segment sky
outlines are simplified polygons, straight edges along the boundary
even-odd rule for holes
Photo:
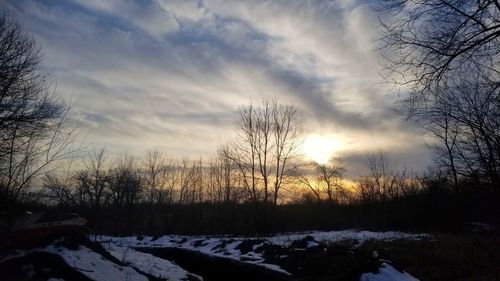
[[[215,152],[218,145],[233,139],[239,108],[266,98],[274,98],[299,108],[307,147],[314,147],[316,154],[330,154],[343,159],[351,176],[359,176],[366,172],[363,165],[366,153],[385,151],[397,166],[422,171],[430,164],[430,152],[426,145],[423,134],[397,111],[397,96],[391,86],[384,83],[380,75],[383,61],[377,49],[379,14],[364,0],[301,1],[297,0],[253,1],[191,0],[21,0],[0,0],[1,9],[15,15],[40,45],[42,52],[42,71],[48,74],[47,79],[72,106],[73,117],[85,133],[84,142],[90,147],[103,147],[115,153],[140,154],[147,150],[157,149],[178,157],[207,157]]]

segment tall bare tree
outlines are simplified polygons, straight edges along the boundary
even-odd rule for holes
[[[272,164],[274,171],[273,198],[273,204],[276,205],[278,201],[279,192],[285,181],[286,176],[290,175],[292,171],[296,169],[296,166],[291,162],[297,154],[297,150],[300,144],[299,140],[300,124],[297,114],[298,108],[293,106],[280,104],[276,101],[272,101],[272,128],[274,147],[275,151],[273,157]]]
[[[53,164],[69,155],[68,148],[72,138],[71,131],[66,131],[64,127],[68,116],[68,108],[47,85],[39,68],[41,59],[40,51],[35,42],[12,17],[2,14],[0,18],[0,206],[6,208],[21,202],[25,199],[30,187],[34,184],[34,180],[54,167]]]
[[[409,116],[431,134],[438,142],[432,145],[436,152],[438,163],[447,169],[457,191],[460,179],[468,179],[475,178],[494,187],[499,185],[499,166],[498,125],[500,121],[499,107],[500,101],[500,3],[495,0],[480,0],[476,1],[458,0],[386,0],[375,2],[377,6],[394,16],[382,22],[382,38],[384,54],[387,60],[386,69],[388,78],[403,88],[403,105]]]
[[[139,200],[143,190],[142,191],[143,184],[139,169],[136,162],[135,158],[125,155],[115,163],[114,167],[108,171],[108,178],[110,195],[110,199],[116,208],[120,210],[127,208]]]
[[[235,181],[235,174],[237,170],[233,161],[231,158],[231,154],[230,147],[226,145],[222,145],[217,150],[216,156],[210,164],[208,168],[208,182],[210,197],[213,202],[223,202],[227,203],[231,201],[235,201],[236,190]]]
[[[86,168],[76,173],[76,178],[78,189],[84,192],[91,207],[97,211],[109,200],[109,191],[108,162],[105,149],[101,149],[99,150],[93,150],[85,161],[85,167]]]
[[[259,231],[264,232],[269,230],[271,213],[273,208],[269,209],[268,205],[274,206],[278,204],[279,195],[286,178],[294,167],[291,160],[296,154],[299,143],[298,136],[300,129],[300,124],[295,106],[281,104],[276,100],[268,101],[264,100],[261,106],[250,105],[241,109],[239,122],[237,128],[238,138],[233,144],[231,156],[239,172],[243,187],[246,191],[254,208],[254,220]]]
[[[176,175],[173,175],[175,166],[173,160],[168,158],[165,154],[159,151],[147,151],[143,163],[143,174],[145,187],[147,188],[146,194],[146,199],[149,204],[162,203],[171,203],[173,192],[173,186],[167,184],[170,178],[174,177]]]
[[[440,140],[432,147],[438,152],[440,163],[449,170],[453,178],[455,189],[459,188],[458,178],[480,177],[481,181],[489,184],[493,187],[497,186],[500,181],[500,94],[498,88],[488,83],[480,83],[479,79],[471,79],[479,74],[469,74],[467,78],[441,88],[440,96],[433,105],[426,110],[426,114],[422,114],[419,119],[426,129]]]
[[[233,147],[232,157],[242,176],[244,185],[248,192],[253,202],[270,202],[276,205],[278,201],[279,193],[285,178],[293,167],[290,161],[296,155],[299,141],[300,124],[295,106],[279,104],[275,99],[271,101],[263,101],[259,108],[252,105],[241,109],[240,118],[237,129],[238,138]]]

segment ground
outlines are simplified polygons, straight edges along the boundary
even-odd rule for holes
[[[33,248],[12,251],[0,258],[0,280],[190,280],[337,280],[386,281],[399,280],[403,281],[426,280],[500,280],[500,240],[495,232],[472,232],[457,234],[412,234],[396,232],[376,232],[348,230],[344,231],[294,233],[268,237],[253,238],[245,237],[168,236],[154,237],[141,236],[123,237],[95,236],[78,240],[67,237]]]

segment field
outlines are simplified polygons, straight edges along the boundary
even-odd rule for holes
[[[87,238],[66,237],[32,249],[18,249],[0,259],[0,280],[285,280],[430,280],[500,280],[498,273],[500,266],[500,240],[494,232],[451,234],[413,234],[397,232],[378,232],[345,230],[325,232],[290,233],[269,237],[183,236],[172,235],[155,237],[141,236],[120,237],[102,236],[91,236]]]

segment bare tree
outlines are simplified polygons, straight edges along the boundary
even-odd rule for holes
[[[201,160],[197,161],[190,161],[184,158],[181,162],[177,170],[178,174],[178,186],[179,184],[178,193],[178,204],[192,204],[196,202],[200,202],[203,198],[201,190],[203,173],[202,164]]]
[[[499,156],[498,135],[500,92],[500,7],[499,1],[485,0],[474,1],[458,0],[386,0],[378,1],[375,5],[395,14],[394,20],[386,20],[382,25],[382,38],[384,54],[387,60],[387,77],[400,86],[406,93],[403,99],[403,105],[410,117],[431,134],[438,141],[432,145],[436,152],[438,165],[447,169],[456,191],[461,179],[469,179],[473,177],[494,187],[499,185]]]
[[[440,93],[437,89],[447,83],[456,79],[458,73],[483,73],[483,80],[498,85],[500,81],[499,63],[500,59],[500,6],[498,1],[484,0],[472,1],[458,0],[385,0],[377,1],[375,5],[393,13],[395,20],[387,21],[382,24],[382,40],[385,44],[388,74],[396,83],[404,85],[410,89],[410,95],[408,99],[412,106],[419,106],[421,102],[426,102],[431,97]]]
[[[235,201],[236,186],[235,185],[235,175],[237,171],[236,166],[231,158],[231,154],[230,147],[226,145],[222,145],[217,150],[216,156],[210,164],[208,168],[208,188],[209,196],[213,202],[223,202],[227,203],[231,201]]]
[[[85,161],[85,169],[77,172],[76,176],[77,188],[83,191],[91,208],[95,209],[96,213],[109,199],[109,189],[108,164],[105,149],[101,149],[99,150],[93,150]]]
[[[358,193],[362,201],[367,202],[372,202],[383,201],[391,199],[396,199],[414,192],[416,187],[417,181],[410,177],[406,169],[398,170],[385,153],[378,153],[376,154],[369,154],[366,158],[366,165],[369,170],[369,174],[358,179],[357,184]]]
[[[300,126],[297,114],[297,108],[293,106],[280,104],[275,100],[269,102],[264,100],[261,107],[249,106],[241,109],[238,127],[238,139],[233,146],[232,158],[241,173],[244,185],[248,192],[252,202],[270,202],[276,205],[278,201],[279,193],[286,177],[294,167],[290,161],[296,154],[299,143],[298,138]]]
[[[328,163],[324,164],[313,163],[314,175],[309,175],[311,171],[301,171],[298,176],[299,182],[305,185],[314,195],[318,201],[326,199],[330,203],[342,201],[341,199],[346,199],[346,193],[345,188],[343,185],[343,174],[345,171],[345,167],[340,159],[331,159]]]
[[[146,201],[148,205],[148,231],[151,232],[153,228],[154,223],[157,219],[160,207],[165,205],[170,206],[173,202],[173,196],[176,183],[176,169],[174,161],[168,158],[164,153],[154,150],[156,151],[148,151],[145,156],[143,162],[143,169],[142,173],[146,195]]]
[[[426,115],[427,121],[423,121],[422,123],[426,130],[431,133],[433,137],[437,140],[437,143],[431,143],[430,147],[437,153],[435,158],[439,167],[445,167],[451,176],[455,190],[458,186],[458,177],[459,175],[457,159],[456,155],[458,147],[458,139],[461,132],[460,128],[457,123],[453,121],[450,108],[445,106],[433,114]]]
[[[146,199],[149,204],[161,203],[171,203],[173,192],[173,186],[166,183],[174,176],[174,164],[173,160],[168,158],[164,153],[155,150],[147,152],[143,162],[143,174],[145,187],[147,188],[147,194]]]
[[[137,166],[136,161],[133,157],[125,156],[123,158],[118,160],[113,169],[108,172],[108,178],[110,194],[110,198],[115,207],[120,210],[130,207],[139,200],[142,192],[142,179]]]
[[[0,18],[0,205],[4,208],[20,203],[24,200],[35,179],[54,168],[56,162],[67,157],[70,152],[68,147],[72,139],[71,131],[64,128],[68,115],[68,107],[56,96],[55,92],[50,91],[39,69],[41,59],[39,49],[34,41],[13,18],[2,14]]]
[[[76,187],[76,185],[73,168],[73,163],[76,158],[68,158],[64,163],[64,168],[46,174],[43,180],[43,187],[50,203],[56,202],[59,206],[72,207],[83,207],[86,203],[84,192]]]
[[[70,207],[74,207],[78,205],[75,194],[74,195],[75,189],[73,189],[69,181],[65,181],[62,177],[58,177],[57,175],[53,174],[47,174],[45,178],[43,183],[44,187],[48,192],[48,196],[51,200],[56,202],[60,206]]]
[[[259,232],[269,231],[270,219],[274,208],[268,209],[269,204],[275,207],[278,203],[279,195],[286,178],[295,167],[291,164],[291,160],[295,156],[298,145],[298,135],[300,126],[297,114],[297,108],[293,106],[280,104],[276,100],[270,101],[263,101],[260,107],[252,105],[240,109],[240,117],[237,129],[238,137],[232,148],[231,158],[238,169],[243,187],[246,191],[254,209],[254,219]]]
[[[299,146],[299,140],[300,126],[297,114],[298,108],[293,106],[280,104],[276,101],[272,101],[272,128],[274,145],[275,151],[272,166],[275,171],[274,176],[273,204],[277,206],[279,192],[284,183],[285,177],[290,175],[290,173],[297,168],[291,162],[297,154],[297,150]]]
[[[234,143],[233,148],[232,159],[236,164],[242,176],[243,182],[252,202],[255,204],[261,200],[261,191],[259,188],[259,173],[265,172],[267,177],[268,170],[263,166],[265,162],[259,162],[259,159],[267,159],[267,155],[262,155],[262,153],[268,153],[269,147],[259,148],[259,142],[262,143],[261,139],[268,139],[270,136],[262,136],[263,133],[260,129],[262,121],[258,121],[259,115],[258,111],[252,104],[246,108],[241,109],[240,114],[240,118],[238,126],[238,140]],[[263,142],[268,146],[270,143]],[[267,193],[266,189],[263,193]]]
[[[445,167],[449,169],[453,177],[454,187],[458,188],[458,178],[467,178],[473,175],[479,175],[483,183],[488,183],[493,187],[498,186],[500,173],[500,92],[497,87],[487,83],[481,83],[476,74],[469,74],[467,79],[461,80],[441,88],[441,93],[439,98],[419,119],[427,131],[431,132],[440,141],[433,146],[438,152],[440,163]]]

